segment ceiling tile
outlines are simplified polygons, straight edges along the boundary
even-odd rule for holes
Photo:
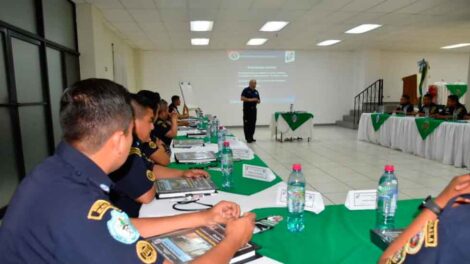
[[[254,0],[235,0],[237,1],[231,0],[222,0],[220,8],[231,9],[246,9],[251,8],[252,4]]]
[[[147,23],[152,23],[161,21],[160,18],[159,12],[155,9],[129,9],[129,12],[134,19],[138,22]]]
[[[253,8],[267,8],[271,9],[276,8],[281,8],[286,1],[287,0],[254,0],[252,7]]]
[[[157,8],[187,8],[188,6],[188,1],[190,0],[154,0],[157,6]]]
[[[106,19],[111,22],[132,22],[134,21],[132,17],[131,17],[126,9],[103,9],[102,12]]]
[[[153,0],[120,0],[121,2],[125,7],[125,8],[132,9],[147,9],[156,8],[156,6]]]
[[[349,11],[362,12],[367,10],[371,8],[384,2],[386,0],[354,0],[346,5],[340,10],[343,11]]]
[[[217,9],[208,8],[204,9],[200,8],[195,8],[197,9],[190,9],[189,12],[189,16],[190,20],[214,20],[217,18],[219,10]]]
[[[218,9],[220,6],[222,1],[220,0],[190,0],[189,3],[189,8],[192,9]]]
[[[189,21],[188,16],[188,10],[184,8],[166,8],[164,9],[159,9],[162,20],[166,22],[175,21]]]
[[[88,2],[101,9],[115,9],[124,8],[121,4],[119,0],[89,0],[86,2]]]

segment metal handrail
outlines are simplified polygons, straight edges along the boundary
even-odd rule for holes
[[[353,123],[356,128],[359,122],[360,116],[363,112],[370,112],[377,109],[378,107],[383,105],[383,79],[379,79],[370,85],[354,97],[354,111],[353,109],[354,122]],[[364,106],[365,103],[365,108]]]

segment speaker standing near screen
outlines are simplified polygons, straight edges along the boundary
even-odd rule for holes
[[[250,80],[249,86],[245,88],[242,92],[241,97],[241,101],[243,101],[243,121],[245,138],[248,143],[251,143],[257,141],[253,138],[255,131],[257,115],[257,106],[260,102],[260,97],[258,92],[256,89],[256,80]]]

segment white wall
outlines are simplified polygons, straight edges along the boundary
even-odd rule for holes
[[[424,58],[429,62],[430,66],[428,77],[428,85],[443,80],[447,82],[456,82],[458,81],[467,82],[469,67],[469,58],[468,54],[462,53],[429,53],[407,52],[400,52],[382,51],[380,56],[381,60],[380,73],[384,80],[384,101],[389,101],[398,102],[402,92],[402,77],[418,73],[417,61],[418,61]]]
[[[82,79],[94,77],[113,80],[125,86],[132,91],[136,91],[137,82],[135,76],[135,50],[122,39],[113,32],[107,24],[103,16],[99,10],[90,4],[86,3],[80,3],[76,5],[77,7],[77,28],[80,57],[80,71]],[[114,44],[115,59],[115,67],[113,67],[112,44]]]
[[[225,125],[242,125],[242,104],[231,104],[226,100],[220,99],[228,96],[239,101],[241,91],[236,85],[238,69],[226,60],[226,51],[178,51],[172,52],[140,51],[138,61],[140,61],[138,79],[139,89],[157,90],[166,100],[175,94],[180,94],[178,83],[182,81],[190,81],[196,94],[196,98],[205,112],[216,114]],[[353,52],[336,52],[298,51],[296,55],[295,70],[295,86],[285,88],[292,89],[296,97],[295,109],[314,112],[316,123],[333,123],[338,120],[351,109],[352,103],[354,75]],[[266,125],[270,123],[272,113],[279,110],[284,111],[288,110],[289,106],[285,104],[262,104],[258,108],[258,125]],[[268,91],[268,87],[261,87],[259,90],[262,100]]]

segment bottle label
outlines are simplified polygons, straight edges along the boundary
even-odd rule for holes
[[[305,197],[305,187],[301,186],[289,186],[288,189],[288,208],[289,212],[294,213],[300,213],[304,211]]]

